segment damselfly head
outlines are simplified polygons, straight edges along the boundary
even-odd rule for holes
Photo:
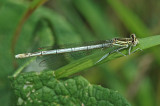
[[[136,46],[139,42],[137,38],[136,40],[136,35],[135,34],[131,34],[130,37],[132,38],[132,42],[133,46]]]

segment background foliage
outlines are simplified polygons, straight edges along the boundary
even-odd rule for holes
[[[54,0],[50,1],[40,0],[30,1],[25,0],[21,1],[1,0],[0,3],[0,58],[0,69],[1,67],[0,76],[0,103],[7,106],[11,104],[12,97],[11,88],[7,77],[13,74],[17,68],[21,66],[21,61],[14,59],[14,54],[24,52],[28,50],[28,48],[34,47],[39,47],[57,44],[64,44],[68,42],[72,43],[86,41],[101,40],[110,39],[114,37],[129,37],[130,33],[135,33],[138,38],[141,38],[155,35],[159,35],[160,21],[160,16],[159,12],[160,8],[160,1],[158,0],[147,1],[145,0],[138,1],[138,0],[131,1],[125,0],[78,0]],[[117,90],[122,95],[133,105],[148,106],[159,105],[160,97],[160,74],[159,69],[160,61],[159,50],[159,46],[158,46],[130,56],[124,57],[87,69],[79,74],[85,77],[90,83],[99,85],[99,84],[106,88]],[[31,66],[27,70],[40,70],[35,68]],[[39,6],[44,3],[46,3],[42,6]]]

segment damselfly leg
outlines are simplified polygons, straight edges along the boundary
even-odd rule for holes
[[[115,52],[117,52],[125,56],[127,56],[119,51],[127,48],[129,47],[121,47],[119,48],[114,50],[106,54],[94,64],[97,64],[98,63],[109,56],[111,54]]]

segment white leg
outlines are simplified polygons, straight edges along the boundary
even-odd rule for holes
[[[121,52],[118,50],[119,51],[115,51],[117,52],[124,56],[127,56]]]
[[[132,52],[131,53],[131,54],[139,50],[143,51],[141,50],[143,49],[138,48],[136,49]]]
[[[130,45],[128,53],[130,56],[131,47]]]
[[[116,49],[106,54],[95,63],[96,65],[98,63],[107,57],[109,56],[107,55],[113,54],[111,53],[117,52],[125,56],[126,56],[126,55],[118,51],[128,48],[126,47],[122,47],[117,49]]]
[[[95,63],[96,65],[98,63],[107,57],[108,57],[109,53],[106,54]]]

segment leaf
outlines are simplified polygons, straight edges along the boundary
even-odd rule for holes
[[[111,106],[115,105],[119,106],[130,105],[117,91],[110,90],[96,85],[92,85],[86,80],[82,77],[74,77],[70,79],[64,79],[58,80],[55,78],[54,71],[47,71],[49,72],[34,73],[36,72],[23,73],[16,77],[10,77],[10,79],[15,96],[16,105],[70,105],[68,106],[75,105],[82,105],[86,106],[91,105],[98,105]]]
[[[94,64],[104,55],[97,54],[93,54],[95,55],[88,56],[73,62],[72,63],[61,68],[55,71],[55,74],[57,78],[60,78],[67,77],[75,73],[82,71],[86,69],[94,66],[97,65],[97,64]],[[143,50],[147,49],[160,44],[160,35],[155,35],[157,36],[154,36],[138,39],[139,40],[139,44],[135,47],[132,48],[132,51],[137,50],[135,49],[139,48]],[[99,64],[110,61],[117,58],[122,57],[123,55],[119,53],[112,53],[114,54],[110,54],[109,56],[99,63],[98,64]],[[128,49],[127,49],[120,51],[124,54],[127,54],[128,53]]]

